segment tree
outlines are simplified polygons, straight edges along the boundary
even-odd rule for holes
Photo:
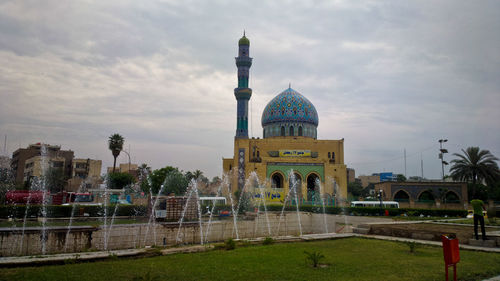
[[[397,177],[397,182],[406,182],[407,178],[402,174],[399,174],[395,177]]]
[[[494,156],[487,150],[482,150],[478,147],[468,147],[466,150],[462,149],[463,154],[454,153],[453,155],[459,158],[451,160],[452,166],[450,170],[452,179],[457,180],[472,182],[473,190],[472,192],[473,198],[476,194],[475,189],[477,183],[485,182],[489,185],[494,184],[500,177],[500,172],[497,162],[499,159]]]
[[[179,195],[184,194],[187,188],[189,182],[183,173],[176,167],[166,166],[166,167],[159,169],[153,171],[150,176],[151,182],[151,190],[153,194],[157,194],[160,190],[162,185],[164,185],[163,194],[167,194],[172,193]],[[148,192],[149,190],[144,190],[144,186],[142,190]],[[149,189],[149,185],[146,187]]]
[[[135,179],[131,174],[127,173],[121,173],[117,172],[119,173],[113,173],[108,175],[108,187],[112,189],[122,189],[134,183],[135,183]]]
[[[124,140],[124,138],[120,135],[118,134],[114,134],[110,136],[108,142],[108,146],[111,151],[114,158],[113,171],[113,173],[115,173],[116,165],[116,160],[123,148]]]
[[[221,179],[220,177],[216,176],[212,178],[211,183],[212,184],[220,184],[222,180]]]
[[[149,167],[145,162],[138,167],[138,173],[140,189],[143,191],[147,192],[149,189],[149,185],[148,178],[151,174],[152,172],[151,167]]]
[[[362,183],[356,182],[350,182],[349,184],[348,182],[347,189],[348,193],[350,193],[355,197],[359,197],[363,195],[363,188],[361,184]]]

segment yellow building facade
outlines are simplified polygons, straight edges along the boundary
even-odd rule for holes
[[[231,175],[231,191],[243,190],[256,193],[245,186],[252,174],[258,177],[259,185],[266,191],[254,194],[257,198],[264,196],[266,201],[283,203],[290,191],[296,189],[299,202],[308,203],[321,197],[331,204],[337,205],[345,201],[347,193],[347,174],[344,162],[344,139],[336,140],[317,140],[318,115],[314,106],[308,99],[290,87],[279,94],[268,103],[262,114],[263,138],[248,138],[248,103],[253,92],[248,86],[249,70],[253,60],[249,56],[250,42],[244,35],[239,42],[239,55],[236,59],[236,64],[238,68],[238,86],[234,91],[237,102],[237,125],[233,158],[223,158],[223,170],[225,174]]]

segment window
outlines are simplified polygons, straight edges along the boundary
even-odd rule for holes
[[[281,136],[285,136],[285,127],[282,126],[281,129]]]
[[[290,126],[289,130],[289,134],[290,136],[294,136],[294,127],[292,126]]]
[[[302,126],[299,126],[298,131],[298,136],[303,136],[303,131]]]

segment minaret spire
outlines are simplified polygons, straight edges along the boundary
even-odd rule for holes
[[[238,69],[238,87],[234,89],[234,94],[237,100],[237,121],[236,138],[248,138],[248,102],[251,97],[252,91],[248,86],[249,76],[249,70],[252,64],[252,58],[249,57],[249,48],[250,44],[249,40],[245,37],[245,29],[244,32],[243,37],[238,41],[239,49],[238,57],[236,57],[236,65]]]

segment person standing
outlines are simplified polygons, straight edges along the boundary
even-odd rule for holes
[[[481,227],[482,236],[482,240],[486,240],[485,228],[484,221],[483,210],[485,210],[485,206],[483,201],[479,199],[474,199],[470,202],[473,208],[474,213],[473,218],[474,216],[474,232],[476,240],[479,240],[478,235],[478,222],[480,223]]]

